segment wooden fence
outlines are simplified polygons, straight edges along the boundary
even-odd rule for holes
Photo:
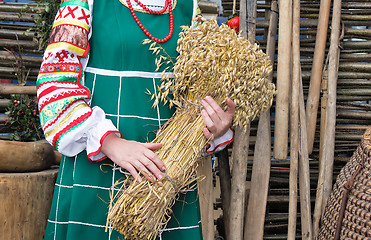
[[[340,56],[337,84],[336,107],[336,120],[333,179],[335,179],[341,168],[350,157],[358,145],[365,130],[371,126],[371,62],[370,53],[371,41],[370,16],[371,2],[363,0],[356,1],[342,0],[341,15]],[[290,159],[289,155],[285,155],[284,160],[272,158],[269,182],[269,189],[264,228],[264,239],[287,239],[289,213],[289,179]],[[302,82],[305,102],[307,101],[312,72],[320,7],[321,1],[303,0],[300,7],[300,58]],[[316,115],[315,130],[313,150],[309,156],[310,160],[310,193],[311,209],[313,214],[316,197],[319,172],[320,138],[320,127],[323,116],[320,110],[326,107],[320,103]],[[272,0],[265,1],[258,1],[257,7],[256,30],[256,43],[266,52],[271,12],[285,15],[285,10],[271,10]],[[325,49],[325,58],[320,66],[322,78],[322,89],[320,95],[320,101],[327,97],[326,79],[328,67],[328,56],[330,44],[331,24],[332,13],[330,14]],[[248,187],[253,166],[254,147],[257,137],[258,121],[256,120],[251,123],[249,158],[247,183]],[[224,17],[230,16],[233,11],[233,0],[222,0]],[[271,110],[271,136],[275,136],[277,102],[274,103]],[[302,239],[301,230],[300,211],[299,209],[296,224],[296,239]],[[275,52],[273,82],[277,83],[277,65],[278,45],[276,41]],[[285,132],[288,142],[287,154],[290,150],[289,130]],[[274,142],[277,138],[272,137],[272,157],[274,150]],[[238,13],[240,1],[236,1],[236,8]],[[225,172],[220,174],[220,169],[216,169],[219,175],[225,176]],[[248,25],[256,19],[247,19]],[[216,207],[222,207],[223,204],[217,204]],[[221,198],[218,202],[224,202]],[[245,235],[251,234],[245,231]]]

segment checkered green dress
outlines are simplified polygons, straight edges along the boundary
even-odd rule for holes
[[[166,106],[152,107],[151,96],[146,94],[146,89],[156,93],[156,87],[159,83],[160,74],[155,72],[154,55],[148,50],[149,46],[140,44],[145,36],[133,19],[128,8],[118,0],[95,0],[92,12],[92,34],[89,41],[90,49],[89,61],[84,73],[85,85],[91,92],[91,106],[98,106],[104,110],[107,116],[122,134],[125,139],[144,142],[153,139],[156,130],[169,119],[173,112]],[[119,234],[108,225],[108,231],[105,231],[109,199],[109,192],[116,180],[125,177],[126,172],[116,166],[108,159],[98,162],[92,162],[88,160],[87,153],[84,151],[74,157],[62,157],[59,173],[55,188],[52,206],[44,239],[76,239],[81,240],[102,239],[125,239]],[[158,239],[190,239],[194,240],[202,239],[199,209],[197,198],[197,190],[191,190],[186,193],[181,193],[179,199],[173,208],[174,213],[167,227],[160,232]],[[175,48],[180,25],[190,25],[194,5],[192,0],[179,0],[175,3],[174,14],[174,32],[172,38],[162,45],[170,55],[176,56]],[[138,17],[148,31],[158,38],[162,38],[166,36],[169,30],[169,14],[154,17],[147,13],[136,12]]]

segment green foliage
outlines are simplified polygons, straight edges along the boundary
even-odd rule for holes
[[[19,94],[15,94],[11,96],[11,101],[8,106],[6,113],[9,117],[9,119],[6,123],[13,133],[11,133],[10,138],[11,140],[22,141],[33,141],[40,140],[43,136],[43,134],[39,119],[39,115],[36,100],[30,99],[28,95]]]
[[[38,0],[38,3],[36,7],[28,5],[27,4],[26,9],[31,10],[34,12],[39,13],[35,19],[35,26],[30,27],[25,33],[27,36],[31,30],[35,31],[34,41],[38,43],[40,51],[44,51],[47,47],[50,33],[52,29],[53,22],[61,3],[61,0]]]

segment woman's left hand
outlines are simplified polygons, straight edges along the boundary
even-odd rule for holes
[[[212,140],[219,137],[223,136],[228,130],[231,127],[233,118],[235,113],[235,105],[233,101],[229,97],[226,101],[227,105],[227,110],[223,112],[223,110],[212,97],[208,96],[201,101],[201,103],[204,108],[201,112],[203,118],[206,125],[206,128],[203,129],[203,132],[206,138]]]

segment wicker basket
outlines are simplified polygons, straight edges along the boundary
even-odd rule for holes
[[[343,167],[338,176],[335,183],[331,194],[326,205],[325,212],[321,219],[322,224],[318,239],[324,240],[343,239],[371,240],[371,128],[366,131],[360,144],[348,163]]]

